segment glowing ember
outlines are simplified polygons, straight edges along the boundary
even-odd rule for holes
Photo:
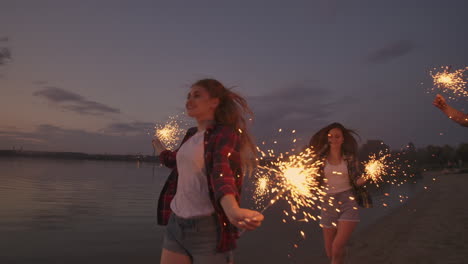
[[[304,231],[300,231],[301,236],[305,239],[306,237]]]

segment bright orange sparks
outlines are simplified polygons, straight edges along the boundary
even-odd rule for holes
[[[439,71],[434,74],[432,72],[430,73],[433,79],[434,86],[439,88],[443,92],[447,92],[452,94],[456,97],[464,97],[468,96],[468,92],[466,88],[467,81],[464,75],[464,71],[468,70],[468,67],[456,70],[451,72],[449,66],[442,66]]]
[[[179,123],[177,119],[176,118],[178,117],[170,117],[170,119],[167,123],[163,125],[159,125],[155,127],[155,132],[154,136],[158,137],[159,140],[169,149],[174,149],[181,138],[185,130],[181,128]]]
[[[387,172],[385,171],[389,168],[387,160],[390,156],[390,154],[388,154],[382,155],[382,153],[380,153],[382,156],[379,158],[374,154],[371,155],[369,160],[365,165],[365,177],[370,180],[371,180],[376,183],[380,181],[382,181],[382,176]]]

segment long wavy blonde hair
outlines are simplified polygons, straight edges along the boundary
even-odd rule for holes
[[[236,131],[241,131],[240,136],[240,154],[243,171],[247,174],[250,174],[255,168],[257,164],[257,149],[253,139],[249,131],[247,124],[248,117],[253,117],[253,113],[244,98],[238,94],[227,88],[220,82],[214,79],[203,79],[194,83],[192,86],[199,86],[205,88],[211,97],[219,99],[219,103],[215,111],[215,119],[216,123],[232,127]]]

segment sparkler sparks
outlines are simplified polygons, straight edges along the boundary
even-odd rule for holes
[[[267,176],[259,175],[255,175],[256,179],[256,188],[254,194],[254,200],[257,205],[257,207],[261,207],[262,204],[266,201],[267,197],[270,193],[270,188],[271,186],[269,178]]]
[[[390,156],[390,154],[384,154],[381,152],[379,153],[380,157],[378,159],[376,154],[372,154],[369,158],[370,158],[369,161],[364,164],[365,166],[365,178],[374,182],[375,183],[382,181],[382,176],[386,174],[386,173],[389,168],[389,164],[388,159]]]
[[[316,202],[321,199],[324,193],[319,186],[317,179],[319,166],[322,162],[316,159],[315,154],[312,149],[308,148],[302,153],[285,157],[281,154],[268,166],[260,166],[256,174],[258,180],[256,194],[265,194],[264,190],[264,186],[271,186],[268,188],[275,196],[263,210],[264,211],[280,199],[284,199],[289,204],[290,208],[289,212],[285,210],[283,211],[285,215],[295,221],[308,221],[308,219],[317,219],[309,213],[308,214],[307,210],[316,208]],[[261,150],[262,157],[274,157],[273,151],[267,151],[267,154]],[[256,200],[260,200],[265,196],[257,196]]]
[[[399,196],[394,198],[394,200],[399,200],[401,203],[410,197],[399,195],[396,187],[400,187],[407,182],[415,182],[415,174],[417,170],[414,166],[413,161],[409,160],[406,151],[397,152],[392,154],[380,151],[378,155],[373,154],[369,156],[369,161],[365,163],[364,162],[366,174],[364,177],[369,180],[378,187],[384,187],[386,183],[387,185],[395,193],[384,192],[378,204],[389,209],[391,203],[390,196]],[[381,183],[384,186],[380,186]]]
[[[261,195],[265,194],[268,190],[268,179],[266,178],[260,178],[259,181],[258,190],[260,195]]]
[[[433,79],[434,86],[438,88],[444,92],[449,93],[453,96],[448,97],[451,99],[455,99],[455,97],[468,97],[468,92],[466,88],[467,81],[464,75],[466,70],[468,70],[468,67],[452,71],[450,71],[450,66],[443,66],[439,68],[441,69],[434,68],[435,74],[431,70],[430,74]]]
[[[172,150],[175,149],[178,143],[181,139],[185,130],[182,127],[182,122],[177,115],[169,117],[169,121],[163,125],[159,125],[155,126],[155,132],[154,136],[158,137],[158,138],[167,148]]]

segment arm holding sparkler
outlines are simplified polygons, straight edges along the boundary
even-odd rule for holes
[[[433,105],[438,108],[446,115],[451,119],[457,123],[465,127],[468,127],[468,114],[466,114],[448,105],[445,99],[442,95],[439,94],[438,93],[433,102]]]
[[[369,179],[369,177],[364,173],[362,173],[362,170],[360,162],[359,163],[358,159],[355,159],[354,164],[355,167],[358,173],[357,175],[362,175],[355,179],[355,182],[354,182],[357,187],[364,186],[362,185],[366,184]]]
[[[218,134],[216,140],[215,151],[213,155],[213,168],[210,176],[214,192],[215,201],[217,202],[217,206],[221,206],[231,224],[237,227],[249,230],[253,230],[261,225],[264,217],[259,212],[239,207],[240,191],[237,186],[241,186],[243,175],[241,169],[234,171],[231,166],[231,162],[240,162],[240,155],[239,151],[240,145],[240,137],[235,131],[225,126]]]
[[[364,176],[362,176],[360,177],[356,180],[356,184],[357,186],[361,186],[365,184],[368,180],[369,179]]]
[[[234,195],[228,194],[221,198],[220,203],[230,222],[237,227],[243,229],[249,230],[253,230],[259,227],[264,218],[262,214],[256,211],[251,210],[242,208],[240,208],[236,199]]]
[[[155,155],[156,154],[159,156],[162,152],[166,150],[165,146],[163,144],[159,139],[157,136],[154,136],[152,141],[152,145],[155,151]]]
[[[172,169],[176,167],[176,151],[171,151],[166,149],[163,144],[157,137],[158,136],[154,136],[152,142],[152,143],[154,150],[154,154],[158,156],[161,163],[162,164],[167,167]]]
[[[157,134],[153,137],[152,144],[155,152],[159,157],[160,162],[167,167],[172,169],[176,167],[176,158],[177,150],[173,151],[166,149],[166,148],[159,138]],[[182,141],[181,145],[197,131],[197,127],[192,127],[194,128],[191,128],[187,131],[185,136]]]

